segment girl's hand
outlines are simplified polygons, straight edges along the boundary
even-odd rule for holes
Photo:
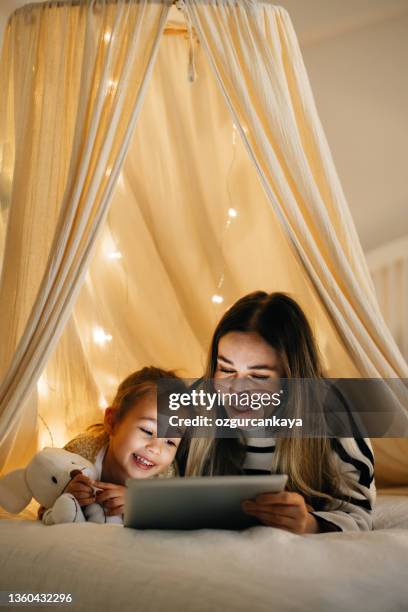
[[[124,512],[124,500],[126,487],[121,485],[97,481],[92,481],[93,486],[103,490],[96,492],[96,502],[101,504],[106,508],[108,516],[122,515]]]
[[[284,491],[280,493],[266,493],[258,495],[255,500],[247,500],[242,503],[243,510],[248,514],[258,519],[262,524],[284,529],[296,534],[318,533],[319,529],[317,520],[310,512],[302,495],[297,493]]]
[[[68,484],[63,493],[69,493],[73,495],[77,500],[81,506],[86,506],[95,503],[95,497],[90,478],[83,474],[80,472],[76,474]]]

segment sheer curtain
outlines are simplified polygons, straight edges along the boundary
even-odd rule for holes
[[[274,211],[280,219],[321,299],[328,310],[362,375],[371,376],[408,376],[408,368],[381,316],[362,250],[346,203],[318,117],[296,37],[286,10],[263,3],[227,1],[223,2],[193,0],[183,5],[206,51],[228,104],[241,130],[245,124],[248,132],[241,133],[249,153],[255,164]]]
[[[301,260],[305,271],[333,321],[360,374],[369,377],[408,377],[408,367],[382,317],[362,251],[317,113],[295,33],[286,10],[265,3],[210,0],[206,2],[192,0],[182,4],[187,16],[193,25],[212,65],[227,103],[239,126],[249,154],[255,164],[274,211],[281,221]],[[387,481],[390,472],[406,483],[406,462],[407,440],[376,440],[377,455],[384,464],[379,476]],[[402,435],[406,435],[406,388],[401,385],[399,393],[403,403],[401,418]],[[243,125],[247,125],[247,133],[243,132]]]
[[[328,373],[333,376],[404,375],[407,368],[380,317],[364,259],[321,129],[299,51],[287,13],[266,3],[226,1],[177,3],[198,34],[198,41],[182,28],[168,28],[177,35],[163,36],[144,102],[104,224],[99,234],[73,313],[38,385],[42,434],[39,442],[60,444],[101,416],[100,408],[106,407],[118,382],[132,370],[152,363],[191,376],[201,375],[211,334],[224,309],[244,293],[257,289],[288,291],[301,303],[315,329]],[[392,459],[395,478],[404,483],[404,443],[391,440],[386,449],[391,453],[382,464],[385,479]],[[31,178],[31,190],[40,190],[47,208],[55,200],[51,186],[63,184],[47,167],[37,182]],[[42,238],[22,253],[21,270],[29,269],[40,286],[41,274],[27,256],[43,248]],[[165,9],[146,4],[145,14],[161,27]],[[114,41],[106,24],[98,30],[101,50]],[[53,95],[78,97],[62,77]],[[35,140],[46,117],[38,112],[30,138]],[[154,56],[158,33],[152,26],[147,55]],[[45,141],[37,165],[53,163]],[[26,235],[35,230],[36,238],[43,236],[32,218],[27,220]],[[23,312],[27,319],[34,301],[27,300]],[[192,58],[199,77],[190,82]],[[116,79],[109,77],[108,88],[118,92]],[[17,42],[10,57],[19,56]],[[104,170],[113,177],[110,161]],[[22,305],[18,296],[17,322]],[[22,335],[24,321],[17,324]]]
[[[12,435],[27,399],[60,335],[82,281],[96,237],[105,217],[112,190],[124,158],[151,71],[170,3],[120,0],[114,3],[102,1],[86,3],[47,3],[25,7],[14,14],[7,28],[2,65],[1,100],[0,115],[3,119],[2,142],[11,174],[11,189],[0,293],[0,335],[3,340],[0,369],[3,380],[0,391],[0,440],[2,444],[1,463],[5,462]],[[15,161],[10,169],[10,156]]]

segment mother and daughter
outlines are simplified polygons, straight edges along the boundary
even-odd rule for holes
[[[180,474],[185,476],[283,473],[288,475],[287,491],[280,493],[266,493],[242,503],[243,510],[263,524],[301,534],[335,531],[368,530],[372,528],[372,512],[375,496],[373,456],[369,440],[362,438],[294,437],[277,439],[250,437],[250,432],[243,430],[240,438],[192,438],[189,442],[157,437],[157,385],[161,378],[175,378],[175,384],[182,384],[172,372],[148,366],[132,374],[120,384],[111,407],[106,409],[103,424],[94,426],[67,444],[66,449],[84,456],[96,465],[99,480],[91,481],[82,474],[76,474],[66,490],[73,494],[82,506],[97,502],[103,505],[107,515],[121,518],[124,510],[125,482],[127,478],[165,477]],[[257,291],[246,295],[229,308],[215,328],[204,378],[226,379],[222,383],[241,379],[264,380],[297,378],[322,379],[324,375],[313,333],[305,315],[299,305],[286,294]]]

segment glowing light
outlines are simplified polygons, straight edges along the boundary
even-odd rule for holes
[[[118,260],[122,259],[122,253],[119,251],[112,251],[107,254],[107,258],[111,260]]]
[[[214,304],[219,304],[223,302],[224,300],[224,299],[221,295],[215,294],[214,294],[211,299]]]
[[[43,398],[47,398],[49,395],[49,389],[48,384],[43,374],[39,379],[37,383],[37,390],[39,397]]]
[[[233,123],[232,141],[232,144],[235,145],[236,145],[236,143],[237,127],[235,123]]]
[[[106,177],[109,177],[112,171],[112,167],[110,166],[109,166],[106,171],[105,174]]]
[[[96,344],[102,346],[111,341],[112,340],[112,336],[111,334],[107,334],[103,328],[101,327],[95,327],[93,331],[93,339]]]
[[[107,43],[109,43],[112,37],[112,34],[110,30],[106,30],[105,34],[104,35],[104,41]]]
[[[232,208],[230,208],[229,207],[228,212],[229,217],[233,218],[237,217],[238,213],[236,209]]]
[[[115,80],[110,79],[108,82],[107,87],[108,93],[113,93],[115,90],[118,84],[119,83]]]
[[[124,177],[122,172],[121,172],[118,179],[118,185],[122,188],[126,187],[125,186]]]
[[[108,407],[108,403],[104,395],[102,393],[99,397],[98,401],[98,405],[101,410],[104,410]]]

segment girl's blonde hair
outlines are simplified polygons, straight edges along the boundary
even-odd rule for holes
[[[282,361],[285,378],[308,379],[323,378],[323,371],[319,354],[312,330],[306,317],[299,305],[286,294],[258,291],[247,295],[237,301],[224,315],[216,327],[211,344],[205,375],[205,379],[212,379],[216,372],[219,340],[231,331],[248,332],[256,332],[277,351]],[[341,496],[339,484],[341,477],[334,461],[329,438],[322,436],[311,438],[290,437],[278,439],[274,456],[273,472],[288,474],[288,489],[303,494],[307,500],[318,498],[333,500],[333,496]],[[196,438],[191,440],[186,465],[186,475],[221,474],[240,473],[245,456],[245,447],[238,439],[219,439],[215,438]],[[302,417],[304,399],[299,395],[293,399],[295,417]],[[320,431],[324,431],[324,422]]]
[[[110,406],[115,410],[115,422],[119,423],[140,397],[147,393],[152,391],[156,392],[158,381],[165,379],[173,379],[178,382],[182,389],[185,390],[185,387],[180,378],[172,371],[165,370],[152,366],[148,366],[131,374],[121,382],[117,389],[115,396]]]

